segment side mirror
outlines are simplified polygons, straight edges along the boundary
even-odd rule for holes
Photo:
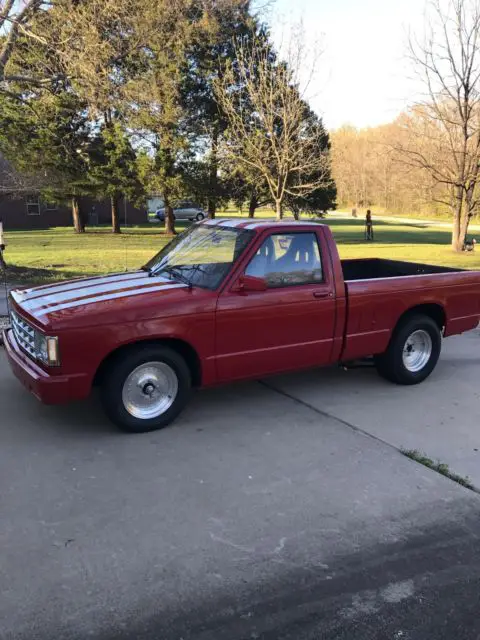
[[[257,277],[251,276],[243,275],[239,277],[239,278],[235,286],[232,290],[236,292],[261,292],[267,290],[267,284],[265,279]]]

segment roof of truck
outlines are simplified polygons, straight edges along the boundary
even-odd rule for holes
[[[318,222],[308,221],[284,220],[279,222],[273,219],[271,220],[261,220],[253,221],[250,219],[247,220],[239,218],[234,219],[230,218],[216,218],[212,220],[208,219],[201,223],[208,226],[218,226],[252,230],[273,227],[280,227],[284,225],[293,226],[309,226],[314,227],[318,226]]]

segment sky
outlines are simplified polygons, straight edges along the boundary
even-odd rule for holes
[[[411,79],[411,68],[406,55],[409,29],[421,33],[423,22],[424,0],[276,0],[269,10],[269,18],[275,42],[279,45],[287,39],[291,26],[302,22],[309,48],[313,51],[316,45],[322,52],[318,61],[318,71],[306,94],[313,108],[322,116],[327,127],[332,129],[348,123],[358,127],[374,126],[392,121],[408,104],[414,101],[414,86]]]

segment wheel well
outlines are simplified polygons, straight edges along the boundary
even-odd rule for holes
[[[440,330],[444,329],[446,322],[446,316],[443,308],[440,304],[430,303],[415,306],[404,313],[399,319],[397,326],[406,318],[413,315],[425,315],[431,318],[436,323]]]
[[[162,344],[171,348],[181,355],[185,360],[190,370],[192,377],[192,385],[198,388],[201,384],[202,375],[200,358],[194,348],[186,342],[178,339],[169,339],[148,340],[140,341],[120,347],[106,356],[99,366],[95,374],[93,381],[94,386],[99,385],[111,362],[120,354],[131,350],[140,345],[144,346],[149,344],[156,345]]]

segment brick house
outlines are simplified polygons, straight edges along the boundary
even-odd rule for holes
[[[59,226],[72,226],[72,215],[70,207],[66,204],[54,204],[42,202],[39,196],[39,192],[34,183],[29,184],[26,179],[14,172],[6,160],[0,154],[0,218],[3,222],[5,230],[22,229],[38,229]],[[81,198],[81,206],[87,218],[87,225],[110,224],[111,220],[110,200],[96,201],[89,198]],[[127,224],[140,224],[148,222],[146,207],[142,209],[135,207],[129,201],[120,200],[121,224],[125,224],[125,216]]]
[[[53,204],[42,202],[36,193],[23,196],[16,196],[0,195],[0,218],[3,222],[5,230],[22,229],[38,229],[59,226],[72,226],[72,215],[70,207],[62,204]],[[87,217],[87,227],[111,223],[110,200],[97,201],[87,198],[81,198],[81,206]],[[148,223],[147,211],[134,206],[129,202],[120,200],[121,224],[125,225],[125,212],[127,225]]]

